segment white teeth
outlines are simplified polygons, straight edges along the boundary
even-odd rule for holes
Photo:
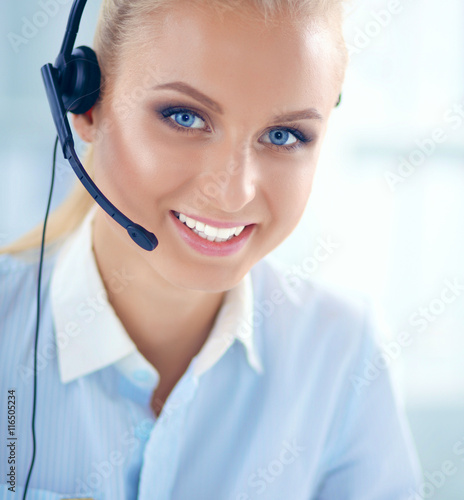
[[[235,235],[231,235],[226,239],[215,237],[217,238],[215,238],[211,236],[207,236],[205,233],[201,232],[200,232],[195,228],[194,227],[193,232],[201,237],[210,241],[221,242],[227,241],[231,239]]]
[[[217,237],[219,238],[226,239],[232,234],[233,234],[233,231],[230,230],[234,228],[220,228],[218,231]]]
[[[196,221],[195,220],[188,217],[186,217],[186,223],[189,228],[194,228],[195,226]]]
[[[208,225],[205,225],[205,227],[203,231],[207,236],[216,237],[218,234],[218,228],[213,227]]]
[[[245,226],[242,226],[230,228],[217,228],[195,220],[181,213],[174,212],[177,218],[200,236],[210,241],[222,242],[231,239],[232,237],[240,235]]]

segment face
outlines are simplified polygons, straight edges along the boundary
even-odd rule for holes
[[[288,23],[266,26],[261,22],[243,19],[233,12],[220,23],[207,7],[199,9],[185,2],[168,13],[161,29],[144,31],[144,40],[152,38],[151,43],[139,43],[125,53],[110,91],[93,111],[93,123],[85,125],[83,116],[74,121],[80,136],[91,135],[94,145],[95,181],[102,191],[122,212],[157,236],[160,245],[151,253],[140,249],[130,239],[126,231],[101,210],[97,212],[98,226],[104,231],[107,251],[140,257],[160,278],[176,287],[208,291],[223,291],[231,288],[261,259],[287,238],[301,218],[310,194],[316,166],[328,119],[338,96],[340,83],[335,80],[334,43],[329,33],[316,24],[294,27]],[[216,228],[222,229],[218,234],[229,241],[208,241],[196,232],[215,234]],[[191,229],[177,218],[180,213],[198,222]],[[233,235],[223,229],[238,228]]]

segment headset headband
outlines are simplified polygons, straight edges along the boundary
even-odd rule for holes
[[[74,46],[80,23],[82,16],[87,0],[76,0],[72,5],[64,37],[58,58],[61,56],[63,56],[64,61],[68,61],[71,55],[73,46]],[[57,66],[58,60],[55,63]]]

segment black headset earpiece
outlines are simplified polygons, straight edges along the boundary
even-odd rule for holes
[[[73,137],[67,116],[68,111],[78,114],[82,114],[91,109],[98,99],[100,89],[101,75],[96,54],[91,48],[83,46],[73,49],[86,0],[74,0],[68,22],[62,46],[54,65],[50,63],[43,65],[41,71],[50,107],[64,156],[68,161],[81,182],[100,207],[106,212],[118,223],[125,228],[133,241],[142,248],[148,251],[154,250],[158,244],[156,236],[127,217],[108,200],[95,184],[81,163],[75,150]]]
[[[101,74],[96,54],[90,47],[85,46],[81,46],[74,49],[68,62],[63,64],[65,68],[58,68],[60,75],[60,79],[59,83],[61,90],[65,110],[77,114],[83,114],[92,108],[97,100],[100,92]]]

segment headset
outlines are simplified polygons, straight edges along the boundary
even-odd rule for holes
[[[116,222],[126,229],[132,240],[144,250],[151,251],[157,247],[158,241],[155,235],[130,219],[115,207],[104,195],[95,184],[86,171],[76,153],[72,134],[67,115],[69,111],[75,114],[83,114],[91,109],[99,98],[101,79],[101,73],[95,52],[90,47],[82,46],[73,49],[83,11],[87,0],[74,0],[70,13],[62,45],[54,65],[49,63],[40,68],[57,135],[54,147],[52,177],[49,196],[43,229],[39,264],[37,298],[37,313],[34,356],[34,380],[32,422],[33,453],[22,500],[26,499],[27,491],[33,468],[36,451],[35,424],[37,381],[37,352],[40,317],[40,292],[46,227],[53,192],[57,147],[60,142],[64,156],[85,188],[104,211],[110,215]]]
[[[35,424],[37,377],[37,351],[40,316],[40,294],[46,227],[53,192],[57,146],[60,141],[64,158],[68,160],[72,168],[85,188],[104,211],[110,215],[116,222],[126,229],[132,240],[144,250],[151,251],[157,247],[158,241],[155,235],[131,220],[114,206],[104,195],[95,184],[86,171],[77,155],[67,113],[84,114],[94,106],[99,96],[101,81],[101,73],[95,52],[87,46],[74,47],[83,11],[87,0],[73,0],[62,46],[53,66],[50,62],[41,67],[41,72],[47,96],[57,133],[54,147],[52,177],[49,196],[43,228],[38,276],[37,305],[34,358],[34,380],[32,422],[33,453],[22,500],[25,500],[36,455]],[[341,93],[335,106],[336,107],[341,103]]]
[[[69,110],[75,114],[83,114],[91,109],[99,97],[101,74],[96,55],[91,48],[84,46],[73,48],[84,8],[87,0],[75,0],[72,6],[62,46],[54,65],[49,63],[42,67],[41,71],[47,95],[53,118],[62,148],[64,157],[68,160],[79,179],[97,203],[118,223],[126,229],[132,239],[142,248],[150,252],[159,244],[156,236],[132,221],[115,207],[103,194],[94,183],[85,170],[76,153],[72,134],[66,114]]]

